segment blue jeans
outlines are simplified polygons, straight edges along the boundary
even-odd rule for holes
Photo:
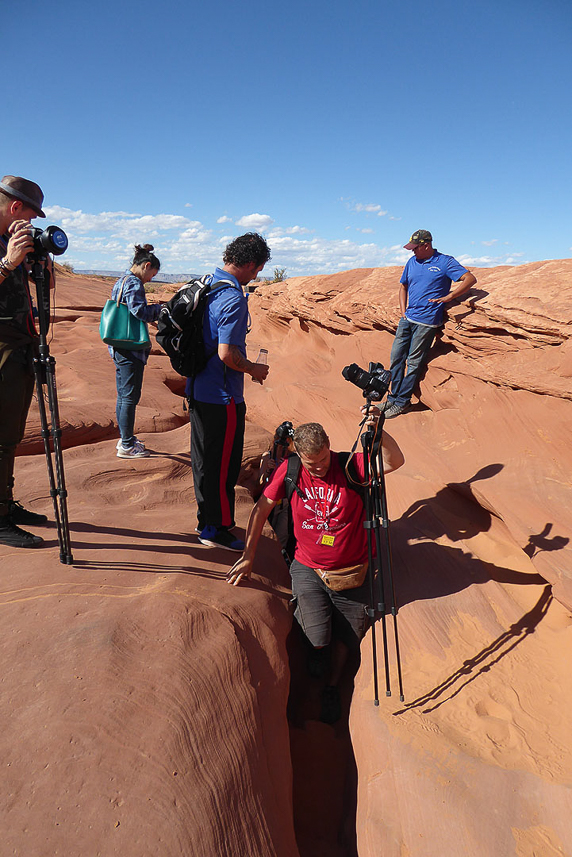
[[[134,427],[136,407],[140,399],[145,365],[142,360],[121,349],[115,349],[113,358],[116,368],[116,383],[117,391],[116,416],[123,447],[133,447],[134,439]]]
[[[399,322],[392,348],[390,360],[391,384],[391,390],[388,396],[388,401],[401,407],[408,405],[424,365],[427,354],[434,340],[437,329],[412,322],[402,317]],[[404,371],[407,363],[407,372]]]

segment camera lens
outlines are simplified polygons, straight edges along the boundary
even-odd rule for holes
[[[51,225],[44,230],[37,228],[33,228],[32,233],[34,244],[34,252],[37,257],[50,253],[54,255],[61,255],[68,249],[68,240],[64,231],[59,227]]]

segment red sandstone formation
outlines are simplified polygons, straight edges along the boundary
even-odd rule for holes
[[[335,759],[343,744],[343,732],[310,719],[292,728],[298,847],[294,837],[286,704],[289,677],[284,643],[289,627],[287,577],[274,542],[263,542],[253,584],[231,589],[223,580],[233,555],[197,543],[181,382],[159,350],[153,352],[146,372],[136,431],[156,453],[151,459],[129,462],[115,457],[113,365],[97,335],[99,312],[111,286],[106,280],[60,274],[52,351],[56,359],[75,566],[60,565],[54,527],[47,530],[47,547],[33,551],[0,549],[2,568],[2,681],[3,853],[16,855],[89,854],[287,857],[343,854],[336,842],[343,801],[327,790],[340,778]],[[371,635],[366,637],[349,720],[358,773],[357,830],[359,857],[505,857],[553,857],[572,853],[570,781],[572,773],[572,690],[569,676],[572,594],[570,468],[572,260],[477,271],[478,285],[472,295],[452,310],[412,411],[386,425],[405,451],[406,465],[387,479],[406,703],[399,702],[392,658],[392,697],[386,697],[381,673],[381,705],[372,704]],[[244,478],[281,420],[324,422],[335,448],[350,448],[356,436],[361,392],[340,376],[346,363],[387,362],[397,315],[398,268],[348,272],[261,286],[251,298],[253,354],[261,344],[270,350],[271,375],[263,387],[247,383],[248,423]],[[34,410],[16,470],[18,497],[34,508],[50,513],[49,489]],[[238,521],[245,526],[251,503],[245,488],[238,489]],[[326,752],[318,768],[300,773],[313,745]]]

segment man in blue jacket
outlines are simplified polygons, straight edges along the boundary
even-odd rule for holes
[[[469,290],[477,281],[474,275],[451,256],[446,255],[433,248],[431,232],[417,229],[404,249],[412,250],[414,255],[406,264],[400,282],[399,299],[401,315],[392,348],[390,362],[391,388],[385,409],[385,418],[390,419],[398,416],[408,409],[413,391],[417,383],[437,331],[444,323],[444,304],[451,302]]]

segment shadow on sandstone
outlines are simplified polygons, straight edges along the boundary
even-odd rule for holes
[[[473,477],[462,483],[450,483],[438,491],[434,496],[418,500],[409,507],[400,518],[391,523],[391,537],[397,602],[399,607],[413,601],[443,597],[462,590],[475,583],[485,583],[491,580],[501,583],[522,585],[543,584],[545,580],[540,574],[519,571],[479,559],[469,551],[451,544],[442,544],[443,538],[450,542],[465,542],[482,533],[487,533],[497,521],[504,527],[501,519],[478,500],[470,487],[477,481],[491,477],[502,469],[502,465],[492,464],[478,471]],[[521,549],[530,557],[542,550],[559,550],[568,543],[568,538],[557,535],[548,538],[553,524],[547,523],[542,532],[529,538],[529,543]],[[505,538],[511,539],[507,529]]]
[[[506,631],[470,659],[466,659],[459,668],[436,687],[409,703],[402,709],[395,712],[395,716],[402,714],[412,708],[423,707],[423,713],[431,713],[456,696],[481,675],[489,671],[529,636],[543,619],[553,599],[551,586],[547,584],[536,604]]]

